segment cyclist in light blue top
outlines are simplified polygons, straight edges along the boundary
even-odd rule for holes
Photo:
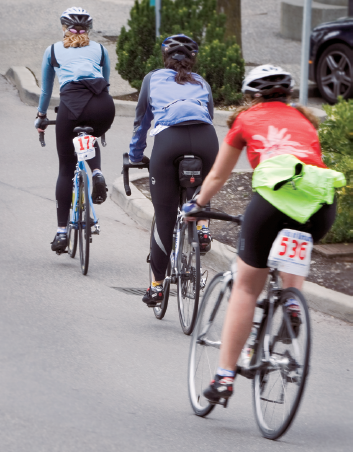
[[[154,307],[164,299],[163,283],[172,247],[173,231],[177,216],[180,190],[177,159],[186,154],[196,156],[202,161],[202,178],[206,177],[214,162],[218,151],[218,139],[212,123],[214,106],[211,87],[199,74],[192,72],[198,51],[198,44],[191,38],[183,34],[166,37],[161,46],[165,67],[151,72],[144,77],[139,96],[129,154],[130,162],[137,165],[147,160],[143,154],[146,147],[146,137],[152,121],[154,118],[154,127],[150,134],[155,137],[150,164],[150,186],[152,201],[155,211],[155,228],[152,240],[151,256],[152,284],[147,290],[143,298],[148,307]],[[201,251],[206,252],[211,248],[211,237],[207,220],[200,220],[197,225]],[[187,194],[189,200],[193,195],[196,187],[189,187]]]
[[[91,126],[94,130],[94,136],[98,137],[102,135],[110,128],[115,116],[115,106],[112,98],[108,93],[110,69],[110,62],[107,50],[102,45],[89,40],[89,32],[92,27],[92,19],[88,12],[81,8],[72,7],[65,11],[60,18],[63,30],[63,41],[58,42],[47,48],[44,54],[42,66],[42,88],[35,125],[39,133],[45,129],[42,123],[47,111],[52,93],[55,74],[58,75],[60,86],[60,103],[56,123],[56,139],[59,162],[59,172],[56,189],[58,228],[51,247],[52,251],[64,251],[67,245],[67,223],[70,209],[72,193],[72,181],[77,161],[72,140],[75,136],[73,129],[78,126]],[[92,171],[92,202],[99,204],[105,201],[107,196],[107,190],[105,180],[101,170],[100,147],[95,142],[96,156],[87,162]]]

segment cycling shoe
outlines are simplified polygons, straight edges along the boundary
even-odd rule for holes
[[[154,307],[161,303],[164,299],[164,290],[163,285],[159,285],[155,286],[150,286],[147,290],[142,300],[143,302],[147,304],[148,307]]]
[[[107,188],[103,174],[100,173],[95,175],[92,178],[92,202],[95,204],[100,204],[104,202],[106,200],[108,188]]]
[[[55,251],[59,253],[64,252],[66,247],[67,247],[67,234],[65,233],[57,233],[54,238],[53,242],[51,242],[51,247],[52,251]]]
[[[209,402],[217,404],[221,404],[226,407],[228,400],[233,394],[233,386],[234,378],[215,375],[215,379],[211,381],[210,386],[203,391],[203,394]],[[224,399],[224,401],[221,400]]]

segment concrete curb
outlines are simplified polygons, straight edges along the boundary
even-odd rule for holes
[[[338,318],[345,321],[353,323],[353,296],[351,296],[328,289],[311,282],[306,281],[304,284],[304,294],[311,308]],[[150,229],[154,213],[153,207],[151,201],[147,198],[134,186],[133,181],[146,177],[148,177],[148,172],[140,169],[139,173],[131,174],[130,181],[132,184],[132,194],[128,198],[125,193],[122,176],[116,179],[113,185],[112,200],[115,202],[138,223],[148,230]],[[235,248],[223,244],[213,239],[211,251],[202,257],[202,264],[207,266],[216,271],[225,271],[229,270],[231,262],[235,258],[236,252]]]
[[[8,69],[5,76],[19,91],[20,99],[25,103],[31,106],[38,106],[39,99],[41,90],[38,86],[34,75],[31,70],[26,67],[16,66]],[[114,99],[115,109],[115,116],[135,117],[135,111],[137,103],[138,102],[119,100]],[[226,127],[226,122],[232,111],[219,110],[215,109],[213,124],[217,126],[222,126]],[[322,122],[327,116],[324,111],[318,108],[311,107],[314,114],[319,117]],[[59,96],[53,95],[51,98],[49,106],[51,108],[58,106],[60,101]]]

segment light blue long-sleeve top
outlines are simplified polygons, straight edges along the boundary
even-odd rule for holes
[[[62,41],[60,41],[54,44],[54,51],[56,60],[61,67],[53,67],[51,60],[51,46],[48,47],[44,53],[42,65],[42,84],[38,110],[41,114],[45,114],[48,108],[53,88],[55,72],[58,76],[61,90],[67,83],[84,79],[104,78],[109,84],[110,70],[110,60],[107,50],[103,46],[104,56],[103,67],[100,66],[102,55],[102,49],[101,45],[94,41],[90,41],[89,45],[84,47],[73,47],[65,48]]]

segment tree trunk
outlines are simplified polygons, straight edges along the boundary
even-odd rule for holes
[[[226,37],[235,36],[238,44],[242,48],[241,29],[241,0],[217,0],[217,10],[219,13],[223,13],[227,16],[226,27]]]

